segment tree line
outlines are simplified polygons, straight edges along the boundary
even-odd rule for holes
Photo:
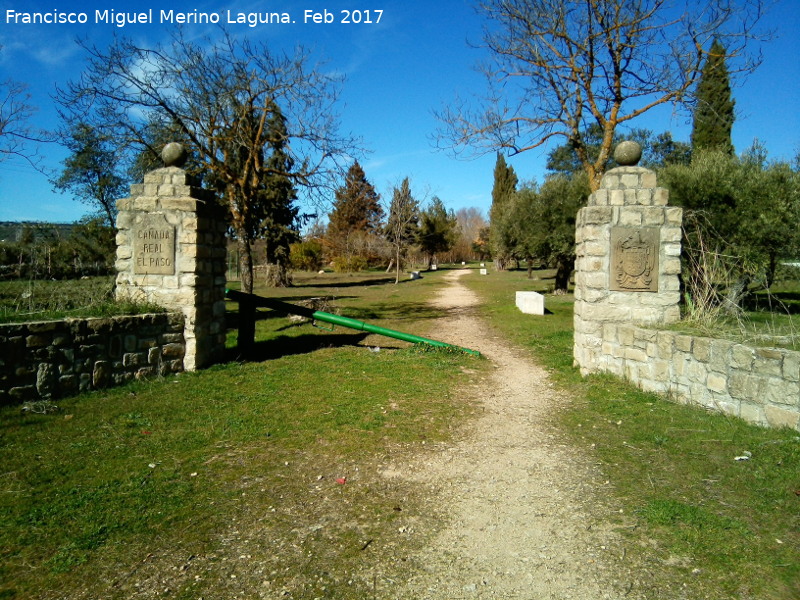
[[[105,49],[80,41],[87,63],[80,77],[58,88],[56,97],[63,126],[49,135],[70,150],[58,173],[50,174],[54,189],[71,194],[91,207],[93,222],[114,230],[117,199],[127,196],[129,182],[140,181],[146,171],[162,166],[160,151],[167,142],[178,141],[188,149],[187,171],[213,190],[227,209],[230,236],[235,243],[243,289],[252,291],[254,263],[267,264],[267,285],[290,285],[289,269],[324,261],[345,270],[374,266],[384,258],[399,271],[411,249],[433,256],[456,246],[456,220],[438,198],[422,209],[405,181],[393,195],[384,224],[378,196],[357,163],[348,165],[350,157],[362,153],[356,136],[340,132],[336,107],[342,80],[318,68],[303,48],[288,55],[224,32],[216,39],[186,40],[179,29],[168,43],[148,48],[121,37]],[[26,121],[33,113],[22,85],[7,89],[23,105],[13,113],[0,114],[0,139],[4,156],[23,154],[24,144],[36,138]],[[314,231],[303,241],[300,232],[328,207],[331,194],[335,197],[323,253],[312,251],[320,237]],[[103,239],[107,268],[113,268],[114,234]],[[298,203],[301,192],[315,212],[303,214]],[[22,253],[8,248],[8,257]],[[257,244],[260,256],[252,255]],[[40,272],[32,267],[25,272]]]
[[[159,152],[166,142],[178,141],[186,146],[191,156],[186,169],[215,191],[226,208],[231,236],[237,241],[244,289],[252,289],[252,245],[255,239],[266,240],[267,260],[273,265],[277,284],[285,280],[290,244],[299,239],[298,232],[309,216],[299,213],[298,188],[313,199],[320,199],[332,188],[345,160],[361,151],[354,135],[341,132],[335,110],[342,80],[315,66],[308,52],[300,48],[291,53],[275,52],[264,43],[254,43],[221,30],[215,38],[187,39],[179,28],[168,42],[145,47],[128,38],[117,38],[107,49],[80,41],[87,64],[79,77],[59,87],[55,96],[63,126],[49,136],[62,142],[71,151],[60,173],[52,176],[53,186],[88,203],[111,229],[116,215],[115,200],[126,195],[128,182],[140,180],[143,172],[162,165]],[[16,107],[7,101],[0,116],[0,151],[4,157],[23,154],[26,143],[39,140],[28,124],[33,111],[24,86],[6,86],[7,94],[16,100]]]
[[[41,223],[27,223],[16,226],[17,235],[0,242],[0,279],[69,279],[90,276],[108,275],[114,272],[114,254],[108,250],[115,248],[115,232],[100,219],[87,218],[69,226],[54,226]]]
[[[800,154],[791,162],[769,160],[767,149],[758,142],[737,156],[731,138],[735,114],[725,48],[716,38],[707,52],[697,84],[690,143],[673,140],[669,132],[656,135],[647,130],[633,129],[625,137],[639,142],[644,149],[641,165],[656,171],[660,185],[670,190],[670,203],[684,208],[683,277],[686,304],[689,311],[716,311],[737,312],[756,289],[768,289],[774,284],[780,262],[797,258],[800,253],[800,232],[796,226],[800,216]],[[575,259],[575,217],[592,191],[591,174],[570,144],[563,144],[549,152],[544,182],[519,182],[514,170],[499,153],[495,167],[489,243],[496,267],[501,269],[525,260],[529,266],[537,262],[556,269],[555,290],[567,290]],[[604,132],[596,123],[581,132],[582,146],[593,163],[603,152]],[[602,172],[616,166],[612,158],[606,158]],[[618,133],[613,139],[615,144],[622,139]]]
[[[476,251],[490,252],[500,268],[513,261],[538,261],[557,268],[557,288],[567,287],[574,250],[570,220],[613,163],[612,148],[623,132],[646,141],[645,164],[657,168],[674,201],[688,209],[687,254],[696,242],[722,256],[736,255],[739,287],[746,288],[758,270],[768,282],[775,277],[771,265],[793,252],[794,236],[777,227],[794,214],[797,164],[770,163],[759,147],[737,158],[729,141],[734,106],[727,77],[751,72],[760,62],[752,44],[769,36],[758,28],[765,9],[760,0],[703,1],[678,7],[670,0],[605,0],[593,2],[554,0],[479,0],[476,4],[487,20],[482,46],[488,58],[481,64],[488,81],[486,96],[453,101],[439,112],[438,145],[457,153],[498,153],[503,158],[549,145],[548,174],[542,182],[520,182],[512,169],[498,158],[489,229],[471,241]],[[342,80],[315,65],[304,49],[285,54],[222,32],[214,39],[186,40],[179,30],[170,41],[150,48],[120,37],[108,49],[81,42],[87,65],[79,78],[61,87],[56,95],[64,125],[58,136],[73,152],[53,184],[87,201],[109,222],[113,221],[115,186],[158,164],[158,152],[166,141],[180,141],[191,151],[187,168],[217,192],[227,209],[231,235],[237,242],[244,289],[252,289],[253,243],[261,239],[274,284],[285,284],[292,260],[309,263],[310,247],[319,243],[321,254],[340,269],[392,262],[396,270],[412,249],[442,236],[424,233],[424,214],[405,181],[393,189],[386,211],[349,218],[339,193],[364,193],[368,202],[376,201],[352,162],[362,151],[358,137],[340,131],[336,108]],[[26,144],[49,137],[29,126],[32,110],[23,86],[6,81],[0,111],[0,157],[25,154]],[[695,125],[690,145],[632,127],[638,117],[667,104],[692,113]],[[298,195],[317,201],[317,213],[324,213],[331,196],[335,196],[328,227],[301,241],[299,233],[314,217],[299,210]],[[452,215],[438,209],[437,219],[452,223]],[[715,190],[708,190],[707,181],[717,181]],[[698,185],[680,185],[694,177]]]
[[[327,218],[327,225],[318,227],[309,233],[307,242],[295,250],[307,256],[315,247],[316,265],[330,264],[338,271],[357,271],[371,267],[383,266],[390,270],[394,269],[396,281],[400,280],[400,272],[409,261],[422,262],[428,268],[440,261],[461,262],[482,256],[482,249],[474,244],[486,223],[478,209],[448,210],[442,200],[435,196],[427,201],[420,200],[412,191],[409,179],[405,178],[392,189],[390,199],[385,204],[357,160],[348,170],[343,184],[336,189],[332,209]]]

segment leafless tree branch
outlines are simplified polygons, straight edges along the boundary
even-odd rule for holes
[[[40,143],[52,141],[52,135],[43,130],[35,128],[31,123],[36,111],[35,107],[30,104],[30,95],[26,84],[10,80],[0,82],[0,163],[15,157],[22,159],[38,170],[42,170],[37,147]]]
[[[439,147],[461,154],[479,154],[504,150],[513,155],[540,147],[558,136],[573,147],[589,176],[593,190],[599,185],[617,126],[636,118],[659,105],[670,103],[680,107],[690,107],[705,55],[715,37],[722,42],[733,65],[729,72],[742,75],[752,71],[760,63],[760,56],[750,53],[750,41],[767,38],[755,29],[763,13],[762,0],[707,0],[696,3],[680,0],[483,0],[479,5],[489,22],[484,31],[483,46],[488,52],[492,62],[483,69],[489,85],[485,97],[468,102],[460,99],[436,114],[442,125],[437,137]],[[584,146],[583,134],[592,122],[603,130],[603,141],[599,155],[591,159]]]

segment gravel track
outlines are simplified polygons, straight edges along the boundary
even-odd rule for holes
[[[459,281],[463,277],[474,276],[473,271],[459,270],[447,274],[449,283],[433,304],[448,315],[437,322],[437,337],[458,345],[479,350],[490,360],[491,374],[476,388],[466,390],[477,397],[479,416],[456,441],[441,445],[415,464],[391,464],[382,470],[383,477],[400,478],[426,487],[432,504],[446,516],[435,532],[432,542],[409,560],[401,583],[395,584],[391,597],[439,600],[467,598],[612,600],[637,598],[622,543],[606,520],[611,512],[621,512],[604,499],[605,480],[590,458],[562,440],[549,417],[569,400],[551,384],[547,372],[491,332],[473,312],[479,298]]]

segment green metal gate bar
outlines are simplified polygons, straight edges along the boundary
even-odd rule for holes
[[[437,347],[454,348],[479,357],[481,352],[452,345],[447,343],[370,324],[354,319],[291,304],[278,300],[227,289],[226,297],[239,303],[240,307],[239,347],[243,350],[252,346],[255,332],[255,307],[264,307],[291,314],[302,316],[314,321],[318,321],[414,343],[423,343]]]

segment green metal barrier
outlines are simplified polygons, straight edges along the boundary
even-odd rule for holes
[[[240,311],[239,348],[245,350],[252,346],[254,338],[255,307],[264,307],[291,314],[302,316],[314,321],[318,321],[414,343],[423,343],[437,347],[454,348],[479,357],[481,352],[456,346],[443,342],[373,325],[354,319],[291,304],[282,301],[228,289],[226,289],[226,297],[239,303]]]

